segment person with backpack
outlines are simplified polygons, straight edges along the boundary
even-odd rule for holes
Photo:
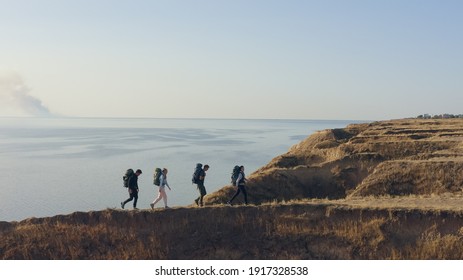
[[[153,179],[153,184],[157,186],[160,186],[160,178],[162,174],[162,169],[160,168],[155,168]]]
[[[247,193],[246,189],[245,184],[247,181],[244,171],[244,166],[236,166],[232,174],[232,182],[234,186],[237,186],[237,190],[233,197],[227,202],[227,204],[232,205],[233,200],[242,192],[244,196],[245,205],[247,205],[248,201],[247,200]]]
[[[209,165],[205,164],[203,169],[202,164],[198,163],[195,171],[193,175],[193,183],[197,185],[197,188],[199,192],[199,196],[195,201],[196,205],[200,207],[204,206],[203,205],[203,197],[207,194],[206,189],[204,184],[206,173],[206,172],[209,168]]]
[[[138,194],[139,190],[138,183],[138,176],[142,174],[142,172],[139,168],[135,173],[129,174],[126,173],[126,176],[124,176],[124,182],[126,182],[129,194],[129,198],[123,202],[121,202],[121,208],[124,209],[126,203],[130,202],[130,201],[134,200],[133,205],[133,209],[137,210],[138,208],[136,207],[138,199]]]
[[[165,168],[163,168],[162,173],[159,178],[160,183],[159,186],[159,192],[158,196],[150,205],[151,209],[155,210],[154,209],[155,204],[161,200],[162,199],[164,200],[164,204],[166,209],[170,207],[167,206],[167,196],[165,190],[166,185],[171,191],[171,189],[167,181],[167,176],[168,170]]]

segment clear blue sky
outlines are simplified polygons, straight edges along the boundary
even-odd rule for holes
[[[463,113],[463,1],[396,0],[382,1],[291,1],[250,1],[232,0],[164,1],[40,0],[0,0],[0,115],[38,115],[50,112],[58,115],[92,117],[162,117],[360,119],[373,120],[408,117],[426,113]]]

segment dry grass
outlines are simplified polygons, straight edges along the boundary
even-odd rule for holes
[[[13,224],[1,230],[0,255],[2,259],[459,259],[463,257],[462,242],[463,221],[461,207],[451,210],[433,209],[429,207],[413,207],[413,201],[421,199],[413,196],[403,200],[383,197],[383,204],[370,205],[369,200],[326,200],[292,201],[281,203],[269,203],[259,206],[236,207],[218,206],[200,208],[184,208],[156,211],[122,211],[109,209],[101,212],[77,213],[66,216],[28,220]],[[428,202],[439,204],[439,200],[429,197]]]
[[[351,125],[343,129],[324,130],[316,133],[291,148],[288,153],[277,157],[250,176],[248,190],[251,201],[257,204],[275,200],[279,201],[309,198],[322,198],[337,199],[355,196],[378,196],[427,195],[447,193],[460,193],[463,188],[463,119],[435,120],[416,120],[410,119],[379,122],[369,124]],[[206,197],[208,203],[223,203],[233,194],[233,188],[226,187],[221,190]]]
[[[248,187],[249,199],[256,206],[230,207],[222,206],[235,191],[230,185],[206,197],[207,208],[183,208],[155,211],[122,211],[110,209],[105,211],[73,214],[40,219],[31,219],[16,223],[0,222],[0,258],[5,259],[463,259],[463,143],[463,119],[451,120],[399,120],[349,126],[344,129],[325,130],[314,134],[251,175]]]

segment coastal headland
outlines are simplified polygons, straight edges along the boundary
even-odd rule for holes
[[[232,185],[206,196],[206,208],[184,207],[162,210],[127,211],[111,209],[43,218],[32,218],[17,222],[0,222],[0,258],[5,259],[463,259],[463,119],[402,119],[352,125],[342,128],[318,131],[249,176],[248,190],[250,206],[241,205],[238,197],[235,207],[224,205],[234,191]]]

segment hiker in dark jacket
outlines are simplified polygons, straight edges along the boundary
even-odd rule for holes
[[[247,181],[244,171],[244,166],[240,166],[240,172],[236,181],[237,190],[233,197],[227,202],[230,205],[232,205],[232,201],[242,192],[244,196],[245,205],[247,205],[248,201],[247,200],[247,194],[245,185]]]
[[[206,173],[206,172],[209,168],[209,165],[205,164],[203,168],[199,171],[197,184],[197,188],[199,192],[199,196],[195,201],[196,204],[201,207],[203,206],[203,197],[207,194],[206,189],[204,184]]]
[[[142,174],[142,172],[139,168],[135,173],[135,174],[130,177],[128,181],[128,188],[129,196],[130,196],[126,201],[122,202],[121,203],[121,208],[124,209],[125,204],[133,200],[134,200],[133,205],[133,209],[139,209],[135,206],[137,205],[139,188],[138,185],[138,176]]]

